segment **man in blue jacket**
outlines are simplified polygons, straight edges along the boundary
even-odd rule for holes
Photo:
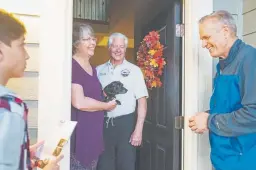
[[[197,133],[203,133],[209,129],[209,134],[211,149],[211,160],[213,165],[216,170],[256,170],[256,105],[256,49],[251,46],[246,44],[241,40],[237,38],[237,28],[234,20],[231,14],[226,11],[217,11],[200,19],[199,24],[200,39],[202,40],[202,47],[208,49],[212,57],[219,58],[219,62],[217,66],[217,72],[214,81],[214,87],[210,102],[210,110],[206,112],[202,112],[198,113],[189,120],[189,127]]]

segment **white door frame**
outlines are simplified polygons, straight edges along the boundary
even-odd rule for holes
[[[73,0],[43,0],[41,6],[41,10],[40,51],[40,57],[39,94],[38,139],[42,139],[47,140],[49,132],[51,134],[51,129],[55,123],[61,120],[70,120],[71,115],[70,111],[71,95],[71,60],[72,30],[72,16]],[[198,19],[204,15],[211,13],[213,9],[212,0],[184,0],[185,31],[184,44],[184,53],[183,78],[184,82],[183,87],[183,114],[185,118],[183,156],[183,170],[209,170],[207,169],[201,169],[205,160],[209,159],[202,146],[208,147],[207,140],[202,141],[202,136],[194,135],[188,127],[188,118],[197,112],[207,109],[212,87],[212,59],[207,52],[200,47],[200,42],[198,34]],[[69,170],[69,149],[69,145],[63,152],[65,157],[61,164],[61,170]],[[203,162],[202,158],[206,158]]]
[[[73,11],[73,0],[40,0],[41,13],[40,16],[40,59],[39,82],[38,129],[38,140],[49,140],[52,128],[61,120],[70,120],[71,116],[71,83],[72,43],[72,33]],[[63,150],[64,158],[61,162],[61,170],[70,170],[70,147],[69,145]]]
[[[197,135],[191,132],[188,126],[188,121],[189,117],[193,116],[196,112],[203,111],[208,109],[208,104],[212,89],[212,58],[206,50],[202,49],[198,31],[198,20],[205,15],[210,14],[213,10],[213,0],[184,0],[185,37],[184,36],[183,75],[183,114],[185,117],[185,122],[183,134],[183,170],[208,170],[212,169],[210,163],[209,153],[210,149],[207,134],[203,135]]]

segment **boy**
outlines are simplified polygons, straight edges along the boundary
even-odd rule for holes
[[[26,61],[29,57],[24,47],[24,36],[26,32],[25,26],[17,19],[12,15],[5,11],[0,9],[0,170],[31,170],[33,167],[31,160],[35,155],[36,149],[44,143],[41,142],[31,147],[29,145],[29,140],[27,122],[27,108],[25,103],[15,94],[12,91],[5,87],[10,78],[15,78],[22,77],[26,66]],[[54,160],[50,160],[48,164],[43,170],[59,170],[58,162],[64,157],[60,156]]]

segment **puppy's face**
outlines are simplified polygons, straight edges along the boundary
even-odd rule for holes
[[[128,90],[122,86],[124,85],[119,81],[115,81],[111,83],[104,88],[104,92],[108,95],[112,95],[123,94],[125,94]]]

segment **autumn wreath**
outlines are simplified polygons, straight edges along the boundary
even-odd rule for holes
[[[160,37],[159,33],[156,31],[152,31],[147,35],[146,35],[141,43],[137,53],[137,64],[141,69],[144,75],[145,80],[148,88],[151,89],[154,87],[161,87],[162,85],[160,78],[163,72],[163,69],[166,63],[164,58],[163,57],[163,45],[159,42]]]

